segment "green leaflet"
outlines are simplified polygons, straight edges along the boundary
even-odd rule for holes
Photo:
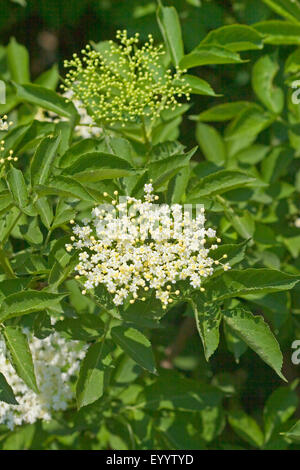
[[[216,164],[216,165],[221,166],[225,163],[226,157],[226,151],[225,144],[221,136],[217,130],[211,126],[198,122],[196,129],[196,137],[200,147],[202,151],[205,156],[206,160]]]
[[[20,328],[7,326],[3,332],[6,344],[11,356],[12,365],[13,365],[17,373],[26,384],[30,388],[36,393],[39,393],[35,375],[34,367],[32,359],[31,353],[26,335],[22,332]]]
[[[290,418],[296,410],[298,405],[298,398],[295,389],[297,385],[297,382],[294,382],[289,388],[283,387],[277,388],[269,397],[265,405],[264,410],[264,418],[266,441],[270,440],[272,434]]]
[[[11,387],[7,382],[3,374],[1,372],[0,375],[0,402],[4,402],[8,404],[12,404],[17,405],[18,403],[14,395],[13,391]]]
[[[159,1],[159,5],[157,11],[157,18],[159,26],[167,48],[171,57],[172,61],[174,65],[178,65],[180,61],[184,54],[183,43],[180,24],[177,12],[174,7],[164,7],[161,1]]]
[[[251,268],[240,271],[236,270],[231,270],[216,279],[209,280],[205,285],[207,295],[207,299],[214,301],[217,300],[221,300],[233,297],[237,297],[244,294],[264,294],[292,289],[299,281],[299,276],[288,275],[277,270],[269,269],[256,269]]]
[[[257,23],[254,26],[255,29],[264,36],[264,41],[266,44],[279,45],[300,45],[299,31],[300,33],[300,24],[296,23],[278,20],[270,20]]]
[[[173,156],[150,163],[148,172],[149,176],[153,181],[154,187],[158,188],[164,183],[174,176],[179,170],[188,165],[190,160],[196,151],[196,147],[186,154]]]
[[[22,45],[18,44],[15,38],[11,38],[10,42],[7,48],[7,55],[8,65],[10,72],[12,80],[16,81],[16,82],[21,84],[26,83],[30,81],[29,56],[27,49]]]
[[[91,202],[94,202],[94,199],[81,183],[73,178],[66,176],[58,176],[47,185],[38,185],[35,189],[38,194],[43,195],[58,195],[64,197],[71,197]]]
[[[259,426],[253,418],[241,410],[238,410],[229,412],[228,419],[230,425],[238,435],[252,446],[261,448],[264,443],[264,436],[262,431]]]
[[[254,50],[263,48],[262,38],[260,34],[252,28],[248,26],[244,25],[231,25],[225,26],[212,31],[201,41],[200,45],[206,45],[211,44],[223,46],[232,51],[237,52],[247,50]]]
[[[150,341],[149,341],[145,335],[138,330],[134,328],[125,326],[120,326],[112,328],[111,332],[112,338],[137,364],[153,373],[156,373],[156,369]]]
[[[190,303],[194,311],[195,318],[198,331],[201,338],[205,355],[207,361],[218,347],[220,337],[219,333],[219,329],[221,320],[221,313],[220,309],[218,305],[204,305],[203,299],[201,298],[201,294],[195,294],[190,301]]]
[[[284,105],[284,95],[283,90],[273,84],[274,77],[275,77],[279,69],[279,66],[276,62],[273,57],[267,55],[261,57],[255,64],[253,68],[252,77],[252,84],[254,91],[263,104],[271,111],[277,114],[281,113],[283,109]]]
[[[125,160],[116,156],[99,152],[94,152],[80,156],[71,166],[70,166],[63,171],[63,175],[67,176],[71,176],[80,182],[96,182],[102,180],[128,176],[132,173],[133,169],[129,163]]]
[[[32,160],[31,169],[31,182],[33,186],[43,184],[48,180],[56,154],[60,140],[60,136],[56,136],[54,137],[45,137],[41,142],[36,151]]]
[[[39,311],[45,308],[49,308],[57,306],[58,302],[66,296],[63,294],[54,294],[46,292],[30,290],[28,290],[21,292],[15,293],[7,296],[3,301],[0,308],[0,320],[1,322],[11,318]]]
[[[83,314],[78,318],[68,318],[64,320],[57,322],[56,326],[56,330],[62,333],[67,339],[78,340],[91,341],[97,339],[103,335],[104,329],[104,325],[102,321],[97,316],[89,314]]]
[[[15,85],[17,92],[17,96],[21,99],[38,106],[51,111],[67,118],[75,125],[78,120],[78,115],[73,103],[68,102],[61,96],[49,89],[36,84],[18,85],[16,82]]]
[[[217,194],[221,194],[227,191],[247,185],[254,185],[257,183],[255,179],[245,173],[238,171],[222,170],[204,177],[199,182],[192,190],[188,195],[189,200],[197,199],[203,197],[212,196]]]
[[[76,388],[76,393],[78,408],[80,408],[92,403],[99,399],[103,395],[110,371],[110,367],[112,360],[111,353],[113,350],[112,344],[103,341],[102,342],[98,342],[91,345],[81,365],[79,376]]]
[[[198,66],[210,65],[221,64],[241,63],[243,62],[239,55],[235,52],[230,51],[224,47],[214,45],[210,46],[204,45],[202,46],[198,46],[195,50],[188,54],[183,57],[180,62],[180,67],[188,69]]]
[[[7,181],[12,195],[15,201],[20,208],[24,208],[28,202],[28,193],[26,185],[22,171],[15,168],[12,165],[7,177]]]
[[[231,310],[225,311],[223,316],[224,320],[241,339],[252,349],[259,355],[261,359],[274,369],[277,374],[284,380],[286,380],[282,374],[281,368],[282,370],[283,358],[277,341],[270,329],[261,316],[253,316],[251,312],[243,308],[239,307]]]

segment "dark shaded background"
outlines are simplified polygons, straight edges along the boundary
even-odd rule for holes
[[[146,39],[147,34],[152,33],[157,40],[161,40],[155,17],[156,0],[0,0],[0,43],[6,45],[11,36],[15,36],[18,41],[26,46],[30,50],[33,78],[57,60],[61,64],[63,58],[69,57],[74,51],[78,51],[90,40],[98,41],[113,38],[117,28],[126,28],[130,33],[139,32],[142,39]],[[182,22],[185,45],[187,52],[196,46],[209,30],[227,24],[238,21],[250,24],[267,18],[270,14],[270,10],[259,0],[164,0],[164,5],[174,5],[178,11]]]

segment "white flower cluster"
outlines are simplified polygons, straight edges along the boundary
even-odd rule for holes
[[[295,222],[295,226],[296,228],[300,228],[300,217],[296,219]]]
[[[176,204],[170,206],[166,204],[160,205],[153,202],[159,197],[153,195],[152,183],[144,186],[144,201],[127,196],[112,200],[109,206],[93,208],[93,222],[86,221],[84,226],[75,225],[73,229],[74,234],[71,238],[72,244],[67,244],[66,249],[70,252],[73,248],[81,250],[76,268],[79,274],[75,277],[85,276],[83,294],[102,283],[113,296],[114,305],[122,305],[128,297],[133,304],[136,299],[146,300],[146,292],[153,290],[157,299],[161,301],[164,309],[180,292],[176,287],[176,283],[181,280],[188,280],[191,286],[203,290],[202,281],[213,274],[214,265],[223,264],[218,260],[214,260],[208,256],[210,249],[215,249],[219,245],[213,244],[209,249],[206,245],[207,238],[215,238],[216,230],[204,228],[205,219],[203,207],[195,218],[186,207]],[[231,268],[227,263],[222,266],[227,270]],[[114,196],[119,196],[116,190]],[[222,241],[217,237],[217,243]]]
[[[66,409],[69,401],[73,398],[73,394],[70,384],[71,377],[75,375],[79,367],[80,361],[85,355],[85,349],[79,346],[78,342],[74,341],[67,341],[57,333],[55,333],[42,340],[38,339],[28,334],[30,347],[32,354],[39,391],[41,393],[37,394],[31,390],[16,373],[8,359],[5,344],[0,337],[0,369],[9,384],[13,389],[18,405],[13,405],[0,401],[0,424],[5,424],[11,429],[23,423],[33,423],[39,419],[47,421],[51,419],[51,412]]]

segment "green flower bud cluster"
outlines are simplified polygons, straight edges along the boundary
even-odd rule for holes
[[[140,123],[143,118],[153,120],[159,117],[162,111],[166,109],[174,109],[182,104],[178,101],[183,97],[190,101],[190,88],[181,75],[187,71],[177,68],[173,71],[164,67],[161,56],[165,54],[162,46],[155,46],[152,35],[148,35],[148,41],[140,48],[138,33],[131,38],[127,37],[127,31],[118,31],[116,37],[120,41],[119,45],[113,41],[106,43],[100,43],[96,50],[89,45],[81,51],[83,57],[73,54],[72,60],[66,60],[64,66],[69,69],[62,87],[65,91],[71,90],[75,99],[80,100],[95,123],[112,125],[116,123],[124,126],[128,123]]]

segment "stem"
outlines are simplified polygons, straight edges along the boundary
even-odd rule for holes
[[[142,116],[142,127],[144,139],[144,141],[147,151],[146,156],[147,154],[147,160],[149,163],[151,148],[152,150],[152,143],[148,134],[147,131],[145,120],[144,116],[143,118]]]
[[[109,315],[105,325],[103,337],[103,342],[104,342],[109,331],[111,322],[113,318],[111,315]]]
[[[144,143],[147,145],[151,144],[150,143],[150,142],[147,132],[146,125],[144,117],[141,118],[142,122],[142,127],[144,138]]]
[[[52,229],[50,228],[47,234],[45,241],[43,245],[43,249],[45,250],[49,241],[50,238],[52,234]]]
[[[99,356],[101,357],[102,355],[103,349],[105,342],[105,340],[109,331],[111,322],[113,317],[110,315],[109,315],[104,328],[104,332],[101,340],[102,344],[101,345],[100,352]]]
[[[150,136],[147,130],[145,119],[146,118],[142,117],[142,127],[144,139],[144,142],[147,147],[149,147],[149,150],[151,150],[152,146],[152,144]]]
[[[0,248],[0,263],[6,275],[11,279],[16,278],[16,276],[11,266],[10,262],[2,248]]]

